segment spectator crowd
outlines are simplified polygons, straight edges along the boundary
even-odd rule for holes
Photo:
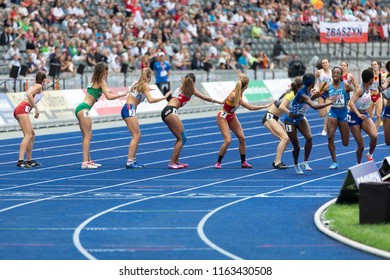
[[[107,62],[112,72],[123,72],[123,66],[130,70],[135,70],[153,66],[156,61],[168,62],[172,70],[201,69],[208,71],[212,69],[247,69],[281,67],[286,66],[293,56],[285,52],[281,44],[297,38],[297,33],[300,26],[310,27],[318,33],[319,21],[366,21],[370,23],[370,32],[374,35],[381,35],[378,27],[389,21],[389,6],[383,5],[380,0],[330,0],[325,3],[320,0],[238,0],[234,1],[224,0],[212,1],[178,0],[12,0],[0,0],[0,45],[5,46],[1,58],[10,66],[26,65],[30,74],[42,70],[48,71],[51,64],[59,64],[62,72],[76,73],[77,66],[81,64],[92,66],[101,61]],[[251,48],[251,43],[257,40],[270,41],[270,47],[256,52]],[[274,43],[278,52],[272,52]]]

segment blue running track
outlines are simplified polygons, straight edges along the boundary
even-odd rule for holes
[[[188,141],[182,152],[181,161],[191,164],[187,169],[169,171],[167,167],[175,139],[163,122],[141,125],[142,136],[136,160],[147,165],[143,170],[125,170],[130,135],[126,127],[95,130],[91,147],[92,158],[104,166],[96,170],[81,170],[81,132],[75,132],[38,136],[34,148],[34,159],[42,163],[42,167],[31,169],[17,169],[16,164],[21,138],[0,140],[0,258],[4,260],[73,260],[92,259],[115,260],[219,260],[232,259],[273,260],[366,260],[380,258],[344,245],[326,236],[317,230],[313,221],[313,215],[320,206],[337,196],[348,168],[355,165],[355,142],[352,137],[348,147],[342,147],[338,133],[336,146],[340,168],[334,171],[327,169],[331,162],[327,144],[327,138],[320,135],[323,122],[316,111],[310,110],[308,116],[312,129],[314,147],[309,161],[313,171],[300,176],[296,175],[292,167],[291,145],[286,152],[282,160],[291,166],[288,170],[276,170],[271,167],[278,141],[264,127],[261,122],[264,112],[237,113],[246,135],[248,161],[253,165],[253,169],[242,169],[235,135],[220,170],[213,169],[222,139],[214,117],[197,118],[183,121],[188,137]],[[382,127],[376,152],[378,164],[390,153],[384,144]],[[365,136],[366,148],[369,140]]]

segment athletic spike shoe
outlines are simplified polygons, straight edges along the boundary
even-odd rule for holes
[[[285,163],[281,162],[280,163],[275,165],[274,163],[273,167],[274,165],[274,169],[288,169],[288,167]]]
[[[338,169],[339,166],[337,162],[333,162],[329,167],[330,170],[333,170]]]
[[[242,168],[252,168],[252,165],[250,164],[246,161],[244,161],[241,165]]]
[[[176,164],[181,165],[185,168],[189,166],[190,165],[186,163],[176,162]]]
[[[24,168],[31,168],[33,167],[26,162],[27,161],[22,161],[20,162],[18,161],[16,165],[17,167]]]
[[[307,171],[312,171],[312,169],[309,165],[307,161],[304,161],[301,165],[303,169],[305,169]]]
[[[296,174],[300,175],[304,174],[304,173],[301,168],[299,164],[294,164],[294,167]]]
[[[217,169],[221,169],[221,163],[219,162],[217,162],[214,167]]]
[[[90,162],[83,162],[81,166],[81,169],[97,169],[98,167]]]
[[[374,160],[373,157],[370,153],[366,153],[366,157],[368,161],[373,161]]]
[[[127,162],[126,165],[126,169],[139,169],[144,167],[144,165],[142,164],[140,164],[135,161],[131,162]]]
[[[168,169],[180,169],[184,168],[184,166],[176,163],[172,164],[170,164],[168,165]]]
[[[94,165],[98,168],[102,166],[102,164],[96,163],[94,161],[90,161],[90,163]]]
[[[34,161],[36,160],[30,160],[32,161],[27,161],[27,165],[28,164],[32,167],[37,167],[41,166],[41,163]]]

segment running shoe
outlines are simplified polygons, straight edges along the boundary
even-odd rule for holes
[[[31,164],[30,166],[26,161],[19,162],[19,160],[16,165],[17,167],[26,168],[32,168]]]
[[[186,163],[176,162],[176,164],[181,165],[185,168],[189,166],[190,165]]]
[[[246,161],[244,161],[241,165],[242,168],[252,168],[252,165],[250,164]]]
[[[98,167],[90,162],[83,162],[81,166],[81,169],[97,169]]]
[[[126,162],[126,169],[139,169],[144,167],[144,165],[139,163],[135,161],[131,161],[133,162]]]
[[[27,161],[27,165],[28,164],[32,167],[37,167],[41,166],[41,163],[34,161],[36,160],[30,160],[32,161]]]
[[[312,171],[312,169],[309,165],[307,161],[304,161],[301,165],[303,169],[305,169],[307,171]]]
[[[374,159],[373,160],[373,155],[369,154],[371,153],[366,153],[366,157],[368,161],[373,161]]]
[[[333,170],[338,169],[339,166],[337,162],[333,162],[329,167],[330,170]]]
[[[288,167],[285,163],[281,162],[277,164],[272,165],[274,166],[274,169],[288,169]]]
[[[217,162],[214,167],[217,169],[221,169],[221,163],[219,162]]]
[[[294,167],[296,174],[300,175],[304,174],[304,173],[301,168],[299,164],[294,164]]]
[[[102,166],[102,164],[96,163],[94,161],[90,161],[90,163],[94,165],[98,168]]]
[[[168,165],[168,169],[180,169],[184,168],[184,166],[176,163],[172,164],[170,164]]]
[[[327,132],[324,130],[322,130],[321,135],[322,136],[327,136]]]

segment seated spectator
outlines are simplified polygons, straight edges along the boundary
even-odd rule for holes
[[[59,47],[55,47],[54,52],[49,55],[49,64],[61,64],[61,55],[62,57],[61,48]]]
[[[14,54],[14,55],[8,66],[11,71],[12,67],[12,66],[16,66],[20,68],[21,66],[21,59],[19,55],[18,54]]]
[[[180,40],[180,44],[183,45],[187,45],[193,42],[192,41],[191,34],[186,30],[188,29],[183,28],[181,31],[180,35],[179,36]]]
[[[26,63],[27,68],[27,72],[30,74],[36,73],[38,72],[38,68],[35,62],[34,63],[33,57],[34,56],[30,55],[29,54],[28,59]]]
[[[11,42],[10,44],[11,46],[12,47],[8,49],[8,50],[4,55],[4,59],[9,61],[13,59],[15,54],[20,55],[19,48],[18,49],[18,44],[15,42]]]
[[[252,38],[254,39],[258,39],[262,38],[263,34],[262,24],[261,23],[259,19],[256,19],[256,24],[252,26],[251,33]]]
[[[237,62],[238,66],[237,67],[239,70],[244,71],[249,68],[249,66],[247,58],[248,52],[244,49],[243,49],[240,56],[238,57]]]
[[[75,75],[76,71],[76,68],[72,61],[72,57],[71,55],[64,52],[63,54],[63,58],[61,62],[61,67],[60,71],[63,72],[69,72],[73,75]]]
[[[5,26],[0,36],[0,45],[3,46],[7,46],[13,41],[12,32],[12,27],[6,26]]]
[[[202,70],[204,66],[204,64],[202,60],[201,54],[200,52],[196,52],[194,55],[194,56],[191,63],[191,69],[194,70]]]
[[[257,56],[258,68],[263,69],[273,69],[274,67],[274,63],[270,63],[269,60],[268,56],[262,51],[261,50]]]
[[[272,59],[278,63],[278,67],[281,68],[287,65],[288,59],[288,54],[284,49],[282,45],[282,41],[279,37],[276,42],[273,48],[272,57]]]
[[[188,66],[189,63],[188,62],[186,59],[185,53],[185,49],[183,47],[178,51],[180,52],[175,53],[172,58],[172,65],[173,65],[175,69],[182,70],[186,70]]]
[[[120,57],[118,56],[116,56],[111,62],[109,65],[109,68],[111,72],[115,73],[119,73],[121,72],[121,68],[122,64],[121,65]]]

